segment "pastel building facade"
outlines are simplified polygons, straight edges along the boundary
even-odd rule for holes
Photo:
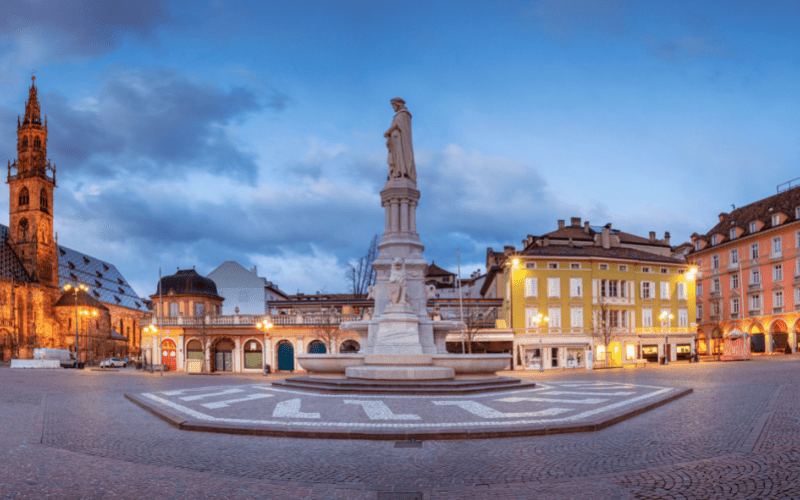
[[[715,354],[720,350],[726,334],[738,330],[749,333],[752,351],[758,353],[797,352],[800,328],[800,187],[788,190],[736,209],[729,213],[721,213],[717,224],[705,234],[692,234],[692,249],[686,257],[698,270],[697,289],[698,347],[701,354]]]

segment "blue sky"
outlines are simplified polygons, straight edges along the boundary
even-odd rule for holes
[[[0,159],[14,159],[16,115],[23,113],[31,72],[35,68],[41,105],[49,120],[49,156],[58,166],[54,224],[61,244],[114,263],[143,297],[154,293],[160,266],[166,274],[194,266],[204,275],[228,259],[253,267],[289,293],[346,292],[345,266],[365,253],[371,237],[384,231],[379,193],[388,171],[383,133],[394,115],[388,100],[403,97],[412,115],[420,201],[417,218],[427,260],[455,271],[457,249],[461,251],[462,274],[484,267],[487,247],[499,248],[554,229],[557,220],[576,216],[638,234],[671,232],[674,245],[714,226],[718,214],[773,194],[778,184],[800,176],[800,101],[797,83],[800,79],[800,6],[797,2],[552,0],[481,2],[295,2],[6,0],[0,22]],[[7,222],[8,190],[0,190],[0,221]]]

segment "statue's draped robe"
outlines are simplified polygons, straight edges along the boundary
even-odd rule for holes
[[[390,178],[398,178],[407,177],[416,185],[416,173],[412,143],[411,124],[411,116],[407,109],[403,108],[395,114],[390,128],[392,131],[387,142],[389,149]]]

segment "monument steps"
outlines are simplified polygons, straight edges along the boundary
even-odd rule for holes
[[[500,377],[473,379],[461,379],[426,381],[401,381],[348,379],[340,378],[322,378],[307,376],[300,376],[272,382],[273,386],[289,389],[323,393],[382,394],[409,395],[454,395],[471,394],[509,390],[530,389],[535,388],[535,383],[522,381],[518,379],[509,377]]]

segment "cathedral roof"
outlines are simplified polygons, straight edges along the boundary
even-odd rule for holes
[[[26,102],[26,109],[23,121],[23,125],[28,125],[32,124],[37,125],[41,125],[40,109],[37,94],[37,90],[34,83],[36,77],[32,77],[32,83],[29,92],[29,98]]]
[[[73,289],[63,293],[59,300],[55,303],[54,307],[89,307],[97,309],[108,310],[108,308],[99,301],[93,297],[91,293],[79,289],[76,294]]]
[[[149,312],[143,301],[130,286],[114,265],[69,248],[59,245],[58,248],[59,286],[62,287],[68,283],[73,284],[77,281],[84,284],[90,288],[89,292],[93,297],[101,302],[143,312]]]
[[[16,254],[8,243],[9,230],[7,226],[0,225],[0,276],[7,278],[12,278],[17,281],[28,282],[32,281],[26,270]]]
[[[163,295],[173,294],[178,295],[209,295],[223,299],[218,295],[216,283],[212,280],[199,275],[193,268],[189,270],[178,270],[176,274],[161,278],[160,283],[160,290]],[[158,285],[156,291],[153,296],[159,296],[159,290]]]

